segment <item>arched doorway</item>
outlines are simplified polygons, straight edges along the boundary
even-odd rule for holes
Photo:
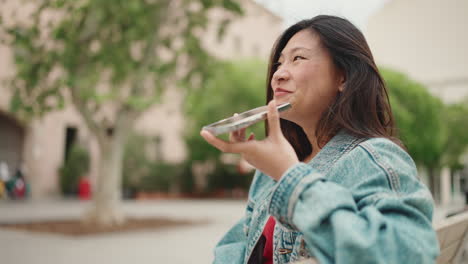
[[[6,162],[8,166],[11,177],[16,171],[19,167],[23,161],[22,159],[23,147],[24,136],[25,132],[23,126],[16,120],[5,113],[0,111],[0,162]]]

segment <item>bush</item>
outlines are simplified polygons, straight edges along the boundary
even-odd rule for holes
[[[60,187],[62,194],[67,195],[73,195],[77,193],[78,186],[80,178],[89,172],[90,163],[90,159],[89,152],[84,148],[78,145],[73,145],[70,151],[69,156],[64,165],[59,169],[60,179]]]
[[[191,170],[191,162],[185,162],[181,164],[172,164],[161,162],[155,162],[150,165],[150,169],[148,174],[141,178],[138,184],[137,188],[139,191],[152,192],[175,192],[192,193],[194,184],[194,182]]]
[[[145,148],[151,143],[152,139],[146,136],[133,134],[129,139],[125,148],[123,170],[123,178],[122,185],[123,191],[127,198],[131,198],[137,191],[152,192],[167,192],[178,191],[186,193],[192,192],[194,184],[192,173],[192,163],[190,160],[179,164],[171,164],[163,161],[160,156],[157,156],[155,161],[150,160],[146,155]],[[156,140],[154,147],[158,148],[159,142]],[[161,155],[160,151],[156,150],[157,155]]]
[[[236,166],[228,164],[224,164],[221,162],[217,162],[215,169],[212,173],[208,174],[208,182],[207,191],[211,192],[219,190],[227,190],[240,189],[248,191],[251,182],[253,177],[253,173],[243,174],[239,173],[238,169]]]
[[[138,189],[141,191],[150,192],[169,192],[171,175],[172,175],[175,169],[171,165],[163,163],[155,163],[150,165],[150,170],[148,174],[141,178],[138,185]]]
[[[242,112],[265,104],[266,93],[265,88],[266,65],[262,62],[254,60],[243,61],[221,62],[211,69],[211,78],[208,78],[201,89],[197,89],[187,95],[184,106],[184,110],[188,120],[185,131],[185,139],[188,150],[188,158],[195,161],[204,161],[212,159],[216,160],[219,158],[220,152],[215,148],[209,145],[199,134],[201,128],[205,125],[209,124],[232,115],[236,112]],[[258,140],[264,138],[264,128],[263,123],[248,127],[247,133],[254,132]],[[227,139],[227,134],[222,134],[220,138]]]
[[[195,188],[195,183],[193,174],[192,170],[192,166],[193,164],[191,160],[188,160],[177,166],[179,166],[179,168],[176,172],[176,173],[172,179],[173,186],[175,186],[180,192],[185,193],[193,193]]]
[[[129,138],[125,147],[124,154],[123,163],[122,188],[124,193],[130,192],[134,192],[138,187],[139,181],[143,178],[149,175],[151,163],[147,157],[145,151],[145,147],[149,141],[149,138],[141,135],[133,134]]]
[[[207,175],[208,179],[208,185],[205,191],[210,192],[222,189],[228,189],[241,188],[248,189],[250,182],[251,176],[241,175],[237,172],[237,168],[232,165],[222,164],[220,161],[221,152],[217,149],[207,143],[199,134],[200,130],[203,126],[234,114],[260,106],[265,105],[266,96],[265,79],[267,69],[267,65],[260,61],[256,60],[245,60],[241,61],[227,61],[218,63],[216,66],[211,68],[210,76],[204,83],[201,89],[194,90],[186,96],[185,107],[185,111],[188,121],[185,131],[185,140],[188,150],[188,158],[193,161],[202,162],[212,160],[217,162],[215,171]],[[255,133],[256,139],[260,140],[264,138],[264,123],[262,122],[246,129],[248,135],[251,131]],[[222,134],[220,138],[227,139],[227,134]]]

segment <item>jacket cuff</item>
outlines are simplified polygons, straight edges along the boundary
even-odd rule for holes
[[[295,205],[300,195],[304,190],[306,188],[315,181],[323,179],[320,173],[316,172],[312,167],[304,163],[298,163],[287,170],[278,182],[273,192],[268,209],[270,214],[276,218],[284,226],[290,229],[296,229],[292,222],[292,219]]]

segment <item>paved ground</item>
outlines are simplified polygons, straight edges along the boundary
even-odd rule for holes
[[[63,236],[22,232],[0,229],[0,264],[49,264],[100,263],[127,264],[135,262],[139,264],[150,263],[168,263],[172,264],[201,263],[212,263],[212,249],[221,236],[243,213],[244,201],[206,200],[177,200],[175,201],[126,201],[123,205],[124,211],[129,215],[139,217],[158,216],[179,219],[208,220],[209,224],[194,226],[171,228],[155,231],[144,231],[73,238]],[[36,220],[77,218],[90,204],[86,202],[55,200],[31,202],[0,202],[0,222],[16,222]],[[459,209],[460,205],[455,204],[451,207],[437,208],[434,218],[436,222],[449,213]]]
[[[136,263],[140,264],[149,263],[168,263],[172,264],[201,263],[212,263],[212,248],[226,230],[242,215],[244,202],[240,201],[186,201],[124,202],[124,210],[131,216],[156,216],[169,217],[177,219],[209,220],[210,224],[196,226],[172,228],[156,231],[144,231],[106,235],[101,235],[82,238],[71,238],[63,236],[30,233],[0,229],[0,263],[5,264],[62,264],[104,263],[123,264]],[[69,201],[46,201],[48,202],[9,203],[0,203],[0,222],[24,221],[35,219],[58,219],[78,217],[89,204]]]

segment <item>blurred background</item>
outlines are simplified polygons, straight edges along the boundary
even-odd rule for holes
[[[460,0],[370,0],[355,2],[340,0],[289,1],[245,0],[145,0],[123,1],[86,0],[80,1],[54,0],[28,1],[0,0],[0,263],[92,263],[99,262],[126,263],[137,260],[143,263],[206,263],[212,261],[212,248],[226,230],[241,217],[254,169],[236,155],[223,154],[206,143],[199,135],[200,127],[226,117],[265,104],[265,82],[268,57],[274,41],[286,27],[302,19],[325,13],[346,17],[363,31],[386,82],[400,136],[417,165],[421,179],[430,188],[436,204],[434,223],[465,210],[468,199],[468,44],[468,2]],[[248,128],[263,138],[263,123]]]

